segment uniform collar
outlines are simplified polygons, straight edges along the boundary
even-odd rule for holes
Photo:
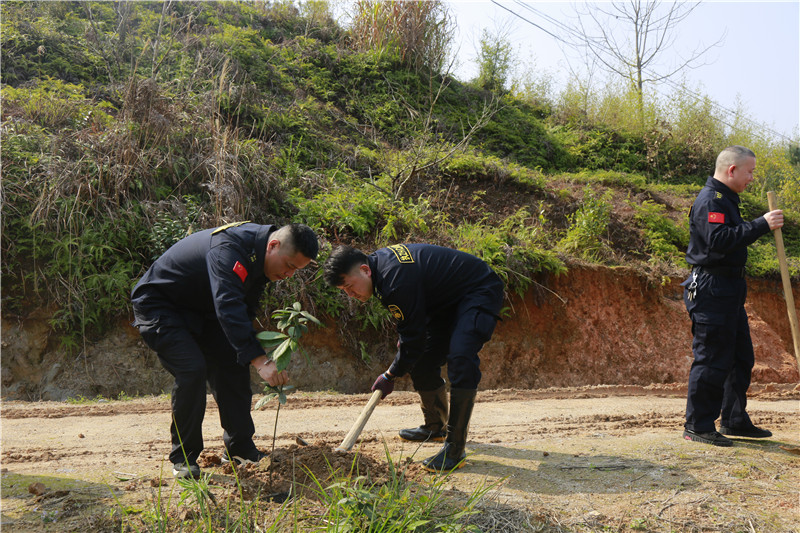
[[[707,178],[706,186],[714,190],[719,192],[733,202],[738,205],[741,201],[739,195],[733,191],[726,185],[712,176]]]

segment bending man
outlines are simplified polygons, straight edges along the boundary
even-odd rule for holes
[[[431,471],[451,470],[463,465],[468,428],[481,375],[478,352],[491,337],[501,310],[504,289],[502,281],[485,262],[465,252],[427,244],[399,244],[377,250],[368,256],[355,248],[343,246],[334,250],[324,266],[325,279],[328,284],[342,289],[348,296],[365,302],[374,294],[396,319],[399,336],[398,351],[389,369],[378,377],[371,389],[383,391],[384,397],[393,391],[395,378],[409,373],[414,387],[420,396],[424,422],[421,427],[401,431],[400,436],[408,440],[419,441],[446,439],[444,445],[438,454],[422,462]],[[446,363],[450,385],[449,413],[445,383],[440,368]]]
[[[272,386],[284,385],[289,380],[285,372],[278,372],[274,363],[261,347],[252,324],[260,298],[267,283],[288,278],[316,258],[318,251],[317,237],[309,227],[297,224],[280,227],[247,223],[237,223],[198,232],[179,241],[158,258],[136,285],[132,293],[135,322],[144,341],[157,353],[161,363],[175,378],[171,399],[173,420],[171,427],[172,449],[169,455],[175,477],[199,477],[198,456],[203,449],[202,424],[205,411],[207,382],[218,406],[227,458],[242,463],[258,462],[264,455],[252,441],[255,430],[250,412],[252,396],[249,367],[254,367],[262,379]]]

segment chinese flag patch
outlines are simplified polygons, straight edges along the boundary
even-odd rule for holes
[[[709,212],[708,217],[708,222],[711,223],[724,223],[725,221],[725,217],[724,213],[713,212]]]
[[[238,261],[237,260],[233,267],[233,271],[238,275],[242,282],[245,282],[248,273],[245,267]]]

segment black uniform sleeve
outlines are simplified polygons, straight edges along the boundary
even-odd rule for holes
[[[394,360],[389,369],[390,373],[395,376],[403,376],[411,370],[422,355],[425,346],[426,316],[425,312],[426,306],[425,296],[421,280],[415,282],[411,279],[406,279],[404,283],[395,287],[393,291],[383,299],[384,303],[397,320],[397,329],[399,336],[399,348]],[[403,265],[399,268],[412,270],[412,267]]]
[[[228,340],[237,352],[237,359],[240,364],[247,365],[253,358],[266,354],[256,338],[249,311],[246,284],[247,279],[252,273],[247,272],[245,251],[233,244],[227,243],[212,248],[206,258],[216,314],[219,322]]]
[[[708,245],[710,264],[714,264],[733,252],[746,247],[754,242],[763,235],[769,232],[769,225],[763,216],[749,222],[736,223],[739,216],[730,206],[730,202],[724,199],[711,198],[707,201],[695,205],[692,211],[692,215],[696,230],[702,233],[702,240]]]

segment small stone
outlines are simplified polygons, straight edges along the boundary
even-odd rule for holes
[[[40,496],[44,494],[47,490],[46,486],[40,482],[36,482],[31,484],[28,488],[28,492],[35,495]]]

